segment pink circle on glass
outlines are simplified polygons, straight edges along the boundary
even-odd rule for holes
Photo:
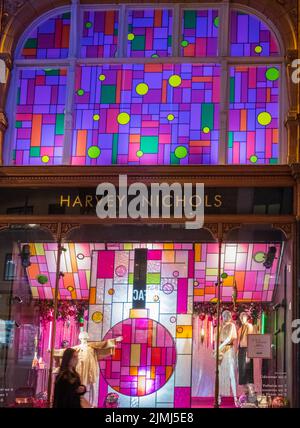
[[[120,265],[116,267],[115,272],[118,277],[122,277],[125,276],[125,275],[127,271],[126,267],[124,265]]]
[[[162,288],[163,292],[166,294],[171,294],[174,290],[174,286],[170,283],[165,283]]]
[[[170,321],[171,323],[175,323],[176,322],[176,318],[177,317],[174,316],[170,317]]]
[[[84,254],[80,253],[77,255],[77,257],[79,260],[83,260],[85,258]]]
[[[171,376],[175,368],[176,360],[176,346],[170,332],[161,324],[151,319],[145,318],[127,319],[115,325],[105,336],[103,340],[109,339],[120,336],[124,336],[122,342],[117,343],[115,354],[100,361],[100,367],[101,373],[109,385],[119,393],[129,396],[143,396],[151,394],[162,388]]]
[[[173,274],[174,277],[178,277],[179,276],[179,272],[178,271],[174,271]]]

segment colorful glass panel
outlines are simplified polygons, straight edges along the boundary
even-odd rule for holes
[[[118,39],[118,31],[119,11],[83,11],[82,30],[80,44],[80,54],[82,58],[113,57],[116,55]]]
[[[128,64],[120,65],[87,66],[78,67],[76,74],[75,115],[72,155],[72,165],[100,165],[123,164],[133,165],[190,164],[218,164],[219,118],[220,78],[220,67],[216,65],[180,64]]]
[[[222,249],[221,263],[222,271],[221,299],[225,302],[232,301],[233,288],[236,284],[237,290],[237,301],[260,301],[267,302],[272,301],[275,286],[281,247],[280,244],[240,243],[242,244],[223,244]],[[194,302],[212,302],[216,301],[217,293],[217,289],[216,285],[218,273],[218,244],[195,244],[195,267]],[[276,247],[276,255],[271,269],[267,269],[263,264],[270,245]]]
[[[182,21],[183,31],[181,45],[181,55],[188,57],[195,57],[216,56],[218,51],[218,42],[219,14],[218,10],[213,10],[200,10],[196,11],[192,10],[185,10],[183,13],[183,23]]]
[[[242,66],[230,67],[230,100],[229,123],[228,148],[228,163],[233,164],[277,164],[279,155],[279,96],[280,66],[267,66],[254,67]]]
[[[66,97],[66,87],[67,73],[66,69],[28,70],[20,70],[17,86],[17,100],[13,158],[13,164],[18,165],[53,165],[62,163],[64,139],[64,116]]]
[[[172,55],[172,10],[166,9],[146,9],[142,10],[129,10],[128,15],[127,55],[130,57],[164,57]]]
[[[60,279],[59,286],[59,293],[58,298],[64,300],[73,300],[80,299],[87,300],[89,297],[89,289],[91,265],[91,254],[94,249],[100,249],[104,247],[104,244],[71,244],[64,244],[65,251],[62,251],[60,271],[65,275]],[[30,243],[31,265],[27,268],[27,273],[33,299],[54,299],[57,263],[57,244],[53,243]]]
[[[49,19],[36,27],[32,32],[26,41],[22,49],[21,58],[26,59],[54,59],[67,58],[69,54],[70,19],[70,12],[65,13]]]
[[[99,394],[99,405],[102,406],[107,393],[117,391],[120,396],[119,401],[121,407],[130,407],[134,398],[136,407],[142,407],[146,404],[152,407],[190,407],[191,385],[192,321],[194,267],[193,244],[154,244],[110,243],[105,251],[93,252],[92,263],[88,332],[91,340],[99,340],[123,335],[124,340],[117,345],[115,355],[100,362],[101,372]],[[147,248],[146,285],[146,302],[145,309],[133,309],[133,294],[135,250],[139,248]]]
[[[280,54],[279,47],[274,35],[265,23],[254,15],[250,15],[239,11],[231,11],[230,40],[231,44],[230,49],[230,54],[233,56],[251,56],[255,57],[264,56],[275,56]]]

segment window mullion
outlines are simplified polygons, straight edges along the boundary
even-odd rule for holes
[[[117,57],[122,58],[127,56],[127,48],[128,26],[128,11],[126,5],[122,4],[119,10],[119,14],[118,35],[118,40]]]
[[[64,141],[63,160],[63,164],[67,165],[71,165],[72,146],[73,122],[73,108],[75,85],[75,81],[76,59],[78,53],[78,49],[80,36],[79,26],[80,28],[80,13],[79,0],[72,0],[71,15],[70,41],[69,56],[69,64],[67,78],[66,98],[65,115],[65,128]]]
[[[173,10],[173,17],[172,46],[172,56],[174,57],[178,57],[180,52],[180,44],[182,32],[181,22],[182,24],[181,17],[181,9],[179,4],[175,4]]]
[[[219,39],[219,53],[221,60],[221,74],[220,97],[220,127],[219,150],[219,164],[223,165],[227,163],[227,156],[228,134],[228,105],[229,101],[228,96],[229,96],[228,85],[229,80],[228,71],[228,62],[227,60],[229,49],[230,5],[226,2],[220,9],[220,16]]]

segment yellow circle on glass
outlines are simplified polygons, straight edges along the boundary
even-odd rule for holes
[[[181,77],[178,75],[172,75],[171,77],[170,75],[169,82],[170,86],[175,87],[181,86],[180,85],[182,81]]]
[[[148,93],[149,89],[148,85],[144,83],[141,83],[136,86],[136,93],[139,95],[146,95]]]
[[[172,114],[169,114],[167,117],[167,118],[169,121],[173,121],[175,118],[176,117]]]
[[[99,121],[100,117],[100,115],[99,114],[95,114],[93,117],[94,122],[95,121]]]
[[[42,157],[42,162],[44,163],[48,163],[50,159],[49,156],[46,155]]]
[[[130,120],[130,115],[127,113],[123,112],[118,115],[117,120],[119,124],[124,125],[128,124]]]
[[[112,288],[108,290],[108,294],[111,295],[113,295],[115,292],[116,291]]]
[[[259,114],[257,119],[259,124],[263,126],[266,126],[270,124],[272,120],[272,117],[270,113],[266,112],[263,112]]]
[[[99,77],[100,82],[101,81],[104,81],[106,78],[107,77],[103,74],[102,73]]]
[[[75,290],[74,289],[72,286],[68,286],[67,289],[70,293],[71,292]]]
[[[128,40],[132,41],[135,37],[136,36],[132,33],[129,33],[127,37],[128,39]]]
[[[262,46],[258,45],[259,46],[256,46],[254,50],[256,51],[254,52],[258,54],[262,53],[263,49]]]
[[[210,132],[210,128],[208,127],[204,127],[203,129],[203,133],[208,134]]]
[[[92,316],[92,321],[96,323],[101,323],[103,320],[103,314],[101,312],[97,311],[93,313]]]

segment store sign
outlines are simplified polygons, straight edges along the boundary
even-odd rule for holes
[[[69,216],[76,215],[83,215],[96,216],[96,210],[97,204],[102,197],[96,195],[96,188],[72,188],[67,188],[30,189],[16,188],[12,189],[5,188],[1,188],[0,195],[0,215],[65,215]],[[293,215],[293,187],[272,188],[266,187],[249,187],[245,188],[233,187],[229,188],[223,187],[217,188],[205,187],[203,204],[205,215],[213,214],[220,215],[245,215],[249,214],[264,215]],[[170,205],[171,217],[179,203],[185,203],[174,195],[166,201]],[[198,201],[195,187],[192,194],[193,202],[196,205]],[[129,205],[134,196],[129,195],[127,201]]]
[[[272,342],[272,338],[271,334],[250,334],[252,335],[248,335],[248,349],[247,353],[249,358],[251,358],[272,359],[272,347],[271,349]]]

